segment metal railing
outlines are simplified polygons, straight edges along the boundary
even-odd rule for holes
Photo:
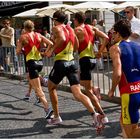
[[[112,62],[110,58],[108,53],[105,53],[104,55],[105,57],[100,60],[97,60],[96,66],[94,70],[92,72],[92,78],[94,86],[96,86],[100,87],[101,91],[101,93],[107,95],[108,92],[111,86],[111,82],[112,68]],[[25,55],[21,54],[18,56],[16,56],[14,50],[15,52],[15,47],[7,48],[5,46],[3,50],[3,47],[0,47],[1,51],[2,49],[3,54],[0,55],[1,59],[1,63],[5,69],[4,73],[9,73],[15,75],[21,76],[22,77],[26,77],[25,65],[24,56]],[[50,72],[52,68],[54,63],[53,58],[54,57],[46,58],[48,57],[44,57],[43,60],[44,65],[43,69],[40,74],[43,75],[49,75]],[[68,80],[65,77],[62,82],[59,84],[65,85],[63,86],[68,86],[69,84]],[[118,97],[119,97],[118,87],[116,90],[115,96]],[[76,53],[75,56],[76,61],[78,61],[78,56]],[[6,58],[1,58],[4,57]],[[8,59],[8,63],[7,62]],[[7,64],[5,64],[6,62]],[[7,68],[8,66],[8,70]]]

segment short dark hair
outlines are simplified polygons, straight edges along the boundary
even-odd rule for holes
[[[131,35],[131,24],[127,19],[124,19],[120,20],[114,24],[114,31],[118,32],[123,38],[128,37]]]
[[[80,23],[84,23],[86,18],[84,13],[82,12],[79,12],[75,13],[75,14],[74,18]]]
[[[57,11],[53,14],[53,19],[55,19],[57,21],[61,23],[64,23],[67,18],[67,15],[62,11],[59,10]]]
[[[135,11],[133,10],[135,10],[133,6],[128,6],[124,9],[128,9],[133,12]]]

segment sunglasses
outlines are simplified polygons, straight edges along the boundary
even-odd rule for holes
[[[2,24],[6,25],[9,25],[11,23],[6,22]]]
[[[52,18],[52,20],[57,20],[57,18]]]
[[[130,13],[130,11],[126,11],[123,13],[128,14]]]

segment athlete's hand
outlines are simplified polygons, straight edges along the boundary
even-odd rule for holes
[[[48,50],[50,51],[48,51],[44,53],[46,55],[44,56],[51,57],[52,55],[52,51]]]
[[[114,96],[114,93],[111,89],[108,93],[108,97],[110,97],[110,98]]]
[[[98,59],[102,57],[102,53],[101,52],[97,52],[95,55],[96,58]]]

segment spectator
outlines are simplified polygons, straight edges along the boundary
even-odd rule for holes
[[[45,27],[43,30],[43,35],[48,39],[50,39],[50,35]]]
[[[95,27],[99,29],[100,31],[105,32],[104,25],[104,21],[102,20],[101,19]],[[104,68],[103,57],[102,57],[98,59],[97,58],[97,63],[100,70],[103,70]],[[98,37],[95,38],[99,41],[96,41],[96,45],[99,47],[97,47],[100,51],[100,47],[101,47],[103,43],[103,39],[100,37],[96,38]],[[102,53],[107,52],[106,47],[105,47],[103,51],[104,52]]]
[[[18,70],[18,62],[17,57],[15,52],[16,46],[15,48],[14,37],[14,30],[11,26],[10,28],[10,21],[9,19],[5,19],[3,22],[3,26],[5,26],[1,29],[0,33],[0,37],[2,42],[2,63],[1,61],[3,68],[4,66],[5,71],[10,71],[10,61],[12,61],[14,65],[15,71],[16,73]]]
[[[94,26],[98,25],[97,24],[97,20],[95,19],[93,19],[92,24]]]
[[[129,38],[131,40],[136,42],[140,44],[140,19],[136,18],[134,15],[134,7],[130,6],[129,6],[125,8],[124,12],[128,20],[130,21],[131,25],[132,34],[131,35]]]

